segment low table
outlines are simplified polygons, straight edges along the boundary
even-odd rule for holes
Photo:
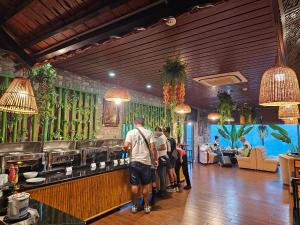
[[[232,164],[236,165],[237,164],[237,160],[236,157],[237,151],[235,150],[224,150],[223,152],[222,150],[223,156],[229,156],[232,163]]]

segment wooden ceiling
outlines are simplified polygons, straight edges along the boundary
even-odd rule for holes
[[[32,65],[36,63],[54,61],[56,67],[95,79],[122,85],[129,88],[161,96],[160,70],[166,59],[170,57],[179,55],[188,65],[188,72],[186,100],[189,104],[206,108],[215,106],[217,93],[220,88],[207,88],[194,82],[191,78],[235,71],[239,71],[248,79],[248,83],[240,85],[231,85],[221,88],[223,90],[231,90],[234,100],[253,104],[257,104],[260,79],[263,72],[273,64],[277,49],[277,41],[278,25],[275,18],[273,0],[167,0],[105,0],[101,1],[93,0],[0,0],[0,47],[15,52],[28,64]],[[177,24],[171,27],[167,26],[162,19],[168,16],[176,16]],[[116,77],[112,78],[107,75],[111,71],[116,73]],[[147,30],[137,31],[137,27],[145,27]],[[153,89],[146,89],[146,84],[151,84]],[[241,87],[247,87],[249,91],[243,92]],[[118,39],[110,37],[115,35],[122,37]]]
[[[270,0],[230,0],[216,6],[186,13],[178,17],[176,26],[170,27],[160,23],[146,30],[97,47],[69,59],[58,61],[54,65],[60,68],[96,79],[112,82],[134,89],[161,96],[160,70],[167,57],[179,55],[188,65],[187,93],[186,98],[187,103],[205,108],[215,106],[218,88],[208,88],[194,82],[191,78],[195,77],[235,71],[239,71],[250,81],[246,84],[221,87],[226,90],[230,88],[235,101],[257,104],[259,85],[262,73],[273,64],[277,49],[276,39],[277,30],[272,9],[272,4]],[[107,75],[111,71],[115,72],[117,76],[113,79]],[[145,87],[149,82],[154,87],[149,91]],[[241,87],[248,87],[248,92],[242,92]]]

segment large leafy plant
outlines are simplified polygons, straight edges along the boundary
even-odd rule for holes
[[[222,124],[228,119],[232,117],[232,112],[235,108],[236,104],[233,101],[231,95],[227,92],[219,92],[217,96],[219,100],[219,102],[217,108],[218,113],[221,115],[220,121],[220,124]]]
[[[258,127],[258,134],[262,144],[264,147],[264,141],[265,139],[268,135],[268,127],[266,125],[260,124]]]
[[[228,141],[230,142],[231,149],[232,148],[236,148],[238,147],[237,143],[242,136],[244,136],[250,132],[253,128],[253,126],[242,125],[238,130],[236,126],[237,125],[231,125],[231,130],[229,131],[227,127],[224,125],[217,127],[219,134]]]

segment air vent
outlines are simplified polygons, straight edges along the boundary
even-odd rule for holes
[[[247,82],[247,80],[241,73],[237,71],[238,72],[232,72],[219,74],[213,75],[204,76],[193,78],[193,80],[201,84],[208,86],[221,86],[225,85],[236,84],[240,83]]]

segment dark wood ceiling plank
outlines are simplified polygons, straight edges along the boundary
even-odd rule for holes
[[[148,54],[152,52],[156,52],[164,50],[168,50],[168,52],[174,52],[174,45],[182,47],[187,45],[194,46],[198,44],[204,44],[208,41],[222,39],[231,37],[237,34],[250,33],[256,30],[269,29],[267,30],[273,31],[272,24],[272,20],[268,19],[269,15],[264,15],[256,18],[250,18],[246,17],[243,21],[236,20],[222,21],[216,24],[190,31],[186,31],[186,32],[171,36],[167,36],[161,39],[130,48],[124,48],[121,45],[118,52],[108,50],[104,52],[94,53],[87,52],[71,59],[67,60],[70,66],[74,64],[79,65],[83,64],[87,65],[87,61],[91,63],[96,60],[98,64],[101,64],[101,61],[108,61],[112,58],[116,59],[116,58],[124,56],[127,58],[131,58],[131,55],[135,55],[136,58],[141,56],[148,57]],[[66,63],[64,61],[58,62],[56,64],[57,65]]]
[[[163,40],[170,42],[169,40],[176,41],[180,39],[184,40],[186,38],[198,32],[205,32],[213,30],[214,27],[220,27],[232,24],[238,24],[240,20],[241,22],[253,19],[253,18],[262,16],[270,13],[270,7],[265,5],[266,4],[260,5],[254,3],[244,8],[237,8],[233,11],[227,10],[226,15],[220,14],[211,18],[210,16],[203,18],[199,15],[193,15],[192,18],[196,18],[199,17],[203,19],[193,21],[182,27],[181,29],[179,25],[172,29],[164,29],[159,33],[156,34],[151,28],[151,36],[140,36],[143,38],[131,42],[127,41],[130,37],[126,38],[126,42],[121,46],[115,47],[118,51],[129,53],[125,50],[131,49],[130,50],[142,51],[146,50],[144,46],[154,47],[159,45],[164,44]],[[112,51],[111,49],[105,49],[103,45],[98,48],[98,52],[102,52],[103,57],[105,57],[113,54],[115,55],[121,52]],[[71,64],[73,60],[77,63],[86,54],[83,54],[76,57],[72,60],[67,60]],[[97,49],[89,51],[91,56],[95,55],[95,58],[98,58]]]
[[[108,40],[111,35],[115,35],[122,36],[126,34],[130,31],[135,27],[145,26],[149,26],[158,21],[163,17],[170,15],[176,15],[180,14],[185,11],[189,8],[194,5],[195,2],[201,2],[199,1],[181,1],[179,8],[178,5],[178,0],[168,1],[168,4],[158,4],[161,3],[165,3],[165,1],[160,1],[147,6],[147,8],[143,8],[138,11],[135,11],[129,14],[128,13],[124,19],[124,17],[118,18],[118,21],[113,21],[105,26],[100,28],[92,29],[89,33],[76,36],[72,39],[66,43],[46,49],[35,55],[41,60],[53,57],[59,54],[58,50],[64,49],[64,51],[72,51],[76,49],[80,46],[84,46],[90,43],[98,42],[102,42]]]
[[[33,1],[31,0],[22,0],[13,8],[15,9],[8,11],[4,16],[3,14],[0,18],[0,26],[1,26],[7,21],[11,18],[18,14],[20,12],[25,8],[30,5]]]
[[[198,45],[198,43],[194,46],[189,48],[190,51],[198,53],[210,51],[211,52],[218,50],[221,48],[227,48],[237,46],[242,46],[246,43],[259,41],[263,39],[270,39],[274,38],[274,33],[266,31],[259,31],[247,33],[244,35],[238,36],[237,34],[230,39],[221,39],[217,41],[213,41],[205,44],[200,42]],[[73,68],[71,67],[78,68],[80,72],[80,70],[84,70],[87,72],[94,69],[94,66],[99,69],[101,68],[113,70],[117,70],[121,66],[120,63],[123,59],[127,61],[127,58],[117,58],[118,62],[111,62],[104,66],[103,67],[96,62],[95,61],[93,67],[93,62],[87,64],[79,65],[70,65],[66,64],[64,68]],[[141,59],[142,60],[137,59],[133,63],[142,66],[146,64],[151,64],[150,61],[155,61],[163,63],[167,57],[176,55],[178,53],[173,49],[172,54],[169,53],[165,54],[162,53],[158,55],[159,58],[152,60],[151,58]],[[177,48],[178,52],[182,55],[189,55],[189,51],[181,48]],[[187,42],[188,45],[195,44],[192,42]],[[130,60],[127,65],[127,63],[123,66],[131,65]],[[276,39],[273,41],[276,42]]]
[[[28,47],[33,45],[52,36],[56,34],[72,28],[79,25],[92,18],[96,16],[103,11],[103,9],[111,4],[111,2],[106,0],[107,1],[101,1],[105,3],[99,4],[98,5],[97,3],[95,7],[89,7],[89,10],[79,17],[73,18],[75,17],[69,17],[69,19],[65,20],[62,24],[58,23],[57,24],[52,26],[50,30],[43,34],[37,36],[30,40],[23,43],[22,44],[23,47]],[[121,4],[125,2],[126,1],[122,0],[116,0]],[[116,3],[113,4],[116,6]]]
[[[34,65],[35,61],[21,48],[18,45],[6,32],[1,26],[0,29],[0,38],[1,36],[0,44],[2,40],[4,42],[5,42],[7,49],[8,50],[12,51],[18,55],[25,63],[31,66]]]

